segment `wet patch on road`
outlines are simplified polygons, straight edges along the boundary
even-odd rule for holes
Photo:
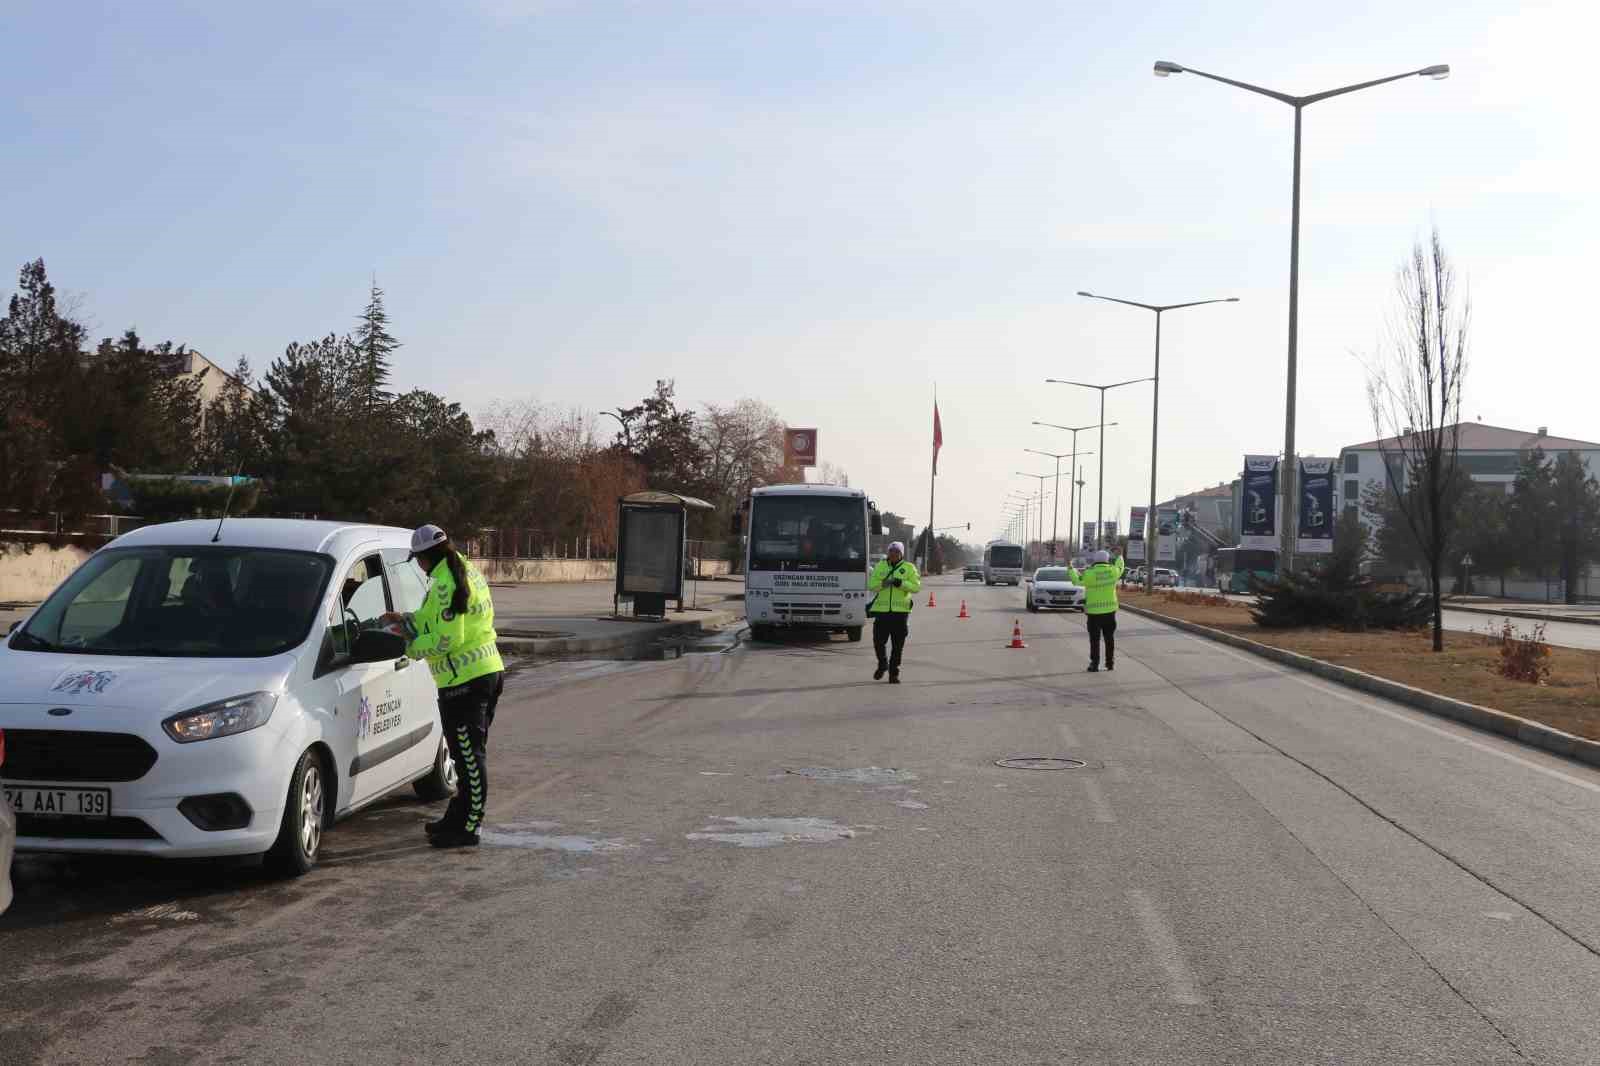
[[[917,780],[916,775],[900,769],[873,766],[864,768],[838,769],[819,767],[805,767],[785,770],[784,774],[804,777],[815,780],[840,783],[885,785]]]
[[[746,848],[769,847],[792,843],[828,843],[854,838],[858,832],[871,827],[849,827],[826,819],[807,817],[775,818],[755,818],[735,816],[714,816],[711,824],[685,835],[688,840],[724,843]]]
[[[584,854],[629,850],[638,847],[622,839],[597,837],[574,834],[560,834],[552,831],[560,828],[560,822],[530,821],[488,827],[480,832],[480,840],[485,845]]]

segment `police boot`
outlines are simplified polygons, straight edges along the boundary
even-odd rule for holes
[[[436,848],[446,848],[477,847],[480,842],[479,834],[475,832],[470,832],[460,829],[443,829],[430,836],[429,841],[430,845]]]

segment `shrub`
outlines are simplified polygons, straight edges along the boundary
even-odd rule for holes
[[[1165,602],[1197,606],[1223,607],[1238,606],[1234,601],[1230,601],[1224,596],[1212,593],[1189,591],[1167,591],[1158,594]]]
[[[1500,674],[1506,678],[1538,685],[1546,682],[1551,672],[1549,661],[1550,647],[1544,640],[1545,623],[1537,623],[1526,633],[1517,631],[1508,618],[1504,623],[1500,634]]]
[[[1287,628],[1321,626],[1352,631],[1371,629],[1412,629],[1427,625],[1430,617],[1429,599],[1417,592],[1379,592],[1370,579],[1331,560],[1316,564],[1306,572],[1279,575],[1271,579],[1252,582],[1258,599],[1251,616],[1263,628]]]

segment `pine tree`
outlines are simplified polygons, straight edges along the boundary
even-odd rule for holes
[[[369,411],[388,402],[391,396],[385,391],[390,378],[390,355],[402,345],[388,331],[388,318],[384,303],[384,292],[374,281],[371,286],[368,304],[360,317],[354,340],[358,358],[354,375],[360,405],[363,410]]]

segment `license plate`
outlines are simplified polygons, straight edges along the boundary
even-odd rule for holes
[[[94,789],[42,786],[22,786],[8,784],[3,787],[4,801],[18,814],[105,818],[111,815],[111,793],[109,789]]]

